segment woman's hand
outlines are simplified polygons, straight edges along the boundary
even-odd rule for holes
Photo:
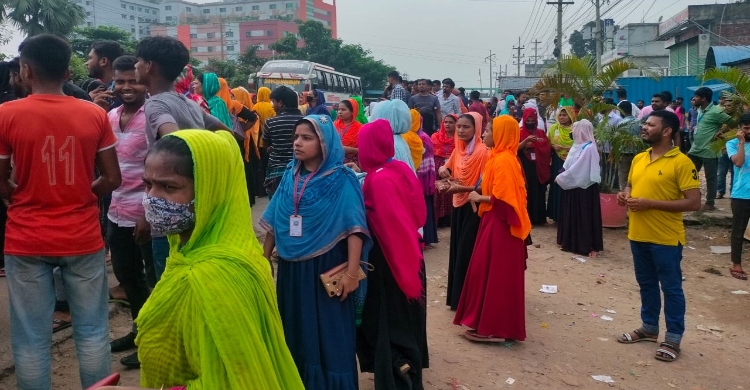
[[[472,202],[477,203],[481,202],[482,198],[482,195],[475,191],[472,191],[469,195],[469,200]]]
[[[337,295],[341,297],[339,301],[344,301],[348,295],[357,289],[359,285],[358,279],[353,278],[348,275],[351,274],[347,271],[344,275],[341,280],[340,287]],[[351,276],[357,276],[357,273]]]
[[[453,194],[457,193],[462,192],[462,187],[463,187],[458,181],[454,180],[448,180],[445,182],[447,182],[449,186],[447,190],[445,192],[449,194]]]
[[[444,166],[443,166],[438,169],[438,176],[442,179],[446,179],[451,177],[451,174],[449,170]]]
[[[357,173],[362,173],[361,169],[360,168],[356,163],[352,162],[344,164],[344,165],[352,170]]]
[[[553,149],[557,152],[558,152],[564,149],[559,145],[552,145]]]

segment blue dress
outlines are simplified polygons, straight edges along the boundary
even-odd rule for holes
[[[347,242],[345,238],[335,245],[331,250],[324,254],[305,261],[292,262],[279,259],[278,270],[277,293],[280,313],[284,329],[286,342],[296,364],[306,390],[358,390],[358,377],[356,359],[355,303],[353,293],[342,303],[338,297],[332,298],[328,296],[320,280],[320,274],[347,261]]]

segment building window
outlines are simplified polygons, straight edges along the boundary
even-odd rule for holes
[[[265,45],[263,44],[259,44],[258,46],[258,50],[265,50]]]
[[[87,26],[89,27],[93,27],[93,22],[87,22]]]
[[[132,10],[136,9],[135,8],[135,7],[131,5],[130,8]]]
[[[191,47],[191,52],[198,52],[198,48],[196,47]]]
[[[327,25],[330,26],[333,24],[329,21],[327,21]]]
[[[215,33],[211,32],[210,32],[206,34],[206,38],[209,39],[213,38],[215,37]]]
[[[228,31],[225,33],[225,37],[234,37],[234,32],[232,31]]]
[[[172,10],[172,6],[170,4],[169,6],[165,6],[165,10]],[[132,7],[131,8],[132,10]]]
[[[133,33],[135,33],[135,29],[133,26],[131,29],[132,34]]]
[[[125,4],[121,4],[121,8],[126,9],[126,5]]]
[[[127,15],[125,14],[121,14],[121,16],[123,19],[127,19]]]
[[[191,33],[190,36],[190,38],[195,39],[197,39],[197,34],[195,33]]]
[[[265,32],[262,30],[252,30],[254,31],[250,31],[246,32],[246,37],[250,38],[251,37],[259,37],[264,36]]]
[[[214,51],[214,47],[213,46],[209,46],[208,48],[207,46],[207,50],[208,52],[212,52]]]
[[[171,16],[166,16],[166,21],[172,21],[173,19],[173,17]]]
[[[219,8],[219,12],[221,13],[225,13],[226,12],[226,8],[222,7],[223,8]]]
[[[130,20],[134,20],[135,19],[134,15],[131,15],[130,18]]]
[[[236,7],[235,6],[235,11],[242,11],[242,7],[240,6]]]
[[[91,5],[91,1],[86,1],[86,3],[85,1],[86,5]]]
[[[203,14],[208,14],[210,13],[210,9],[203,9]]]
[[[137,8],[139,12],[142,11],[142,7],[139,7]]]
[[[332,12],[331,11],[327,11],[327,15],[330,16],[332,16]]]
[[[276,5],[277,4],[270,4],[269,7],[269,9],[273,10],[277,8]]]
[[[87,16],[91,16],[91,12],[87,12],[89,11],[86,12]]]
[[[286,3],[286,9],[292,9],[294,8],[294,4],[292,3]]]
[[[267,30],[266,32],[266,36],[273,36],[273,31],[271,30]]]
[[[235,50],[233,45],[228,45],[230,46],[226,46],[226,50],[229,51],[233,51]]]
[[[253,7],[252,5],[252,10],[255,11],[259,10],[260,7],[256,5],[254,5]]]

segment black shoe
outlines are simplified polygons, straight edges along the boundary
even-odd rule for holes
[[[132,332],[127,335],[120,338],[114,340],[110,343],[111,347],[111,352],[121,352],[136,348],[135,341],[136,335]]]
[[[132,354],[125,357],[120,360],[120,363],[125,367],[134,369],[136,368],[140,368],[140,363],[138,359],[138,353],[136,352]]]

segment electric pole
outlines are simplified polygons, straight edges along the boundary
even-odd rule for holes
[[[597,73],[600,73],[602,68],[601,58],[602,52],[601,26],[600,13],[600,0],[592,0],[595,6],[596,14],[595,36],[596,56],[596,65]]]
[[[548,1],[547,4],[550,5],[557,5],[558,9],[557,27],[557,35],[555,41],[556,46],[553,53],[555,57],[559,58],[562,54],[562,35],[563,37],[562,28],[562,23],[563,5],[571,5],[575,3],[572,1],[554,0],[556,1]]]
[[[538,45],[542,43],[542,42],[537,40],[530,43],[534,44],[534,57],[533,55],[534,61],[534,65],[536,65],[538,64],[538,60],[541,56],[538,55]]]
[[[521,54],[521,50],[523,50],[526,48],[521,46],[521,39],[519,36],[518,45],[519,46],[514,46],[513,49],[517,51],[517,55],[513,55],[516,60],[517,70],[517,76],[520,76],[521,64],[521,60],[523,57]]]
[[[489,71],[490,83],[490,87],[491,89],[493,84],[492,79],[493,71],[493,67],[492,65],[495,60],[493,59],[497,56],[494,53],[493,55],[491,49],[490,51],[490,55],[487,57],[485,57],[485,62],[489,62]]]

